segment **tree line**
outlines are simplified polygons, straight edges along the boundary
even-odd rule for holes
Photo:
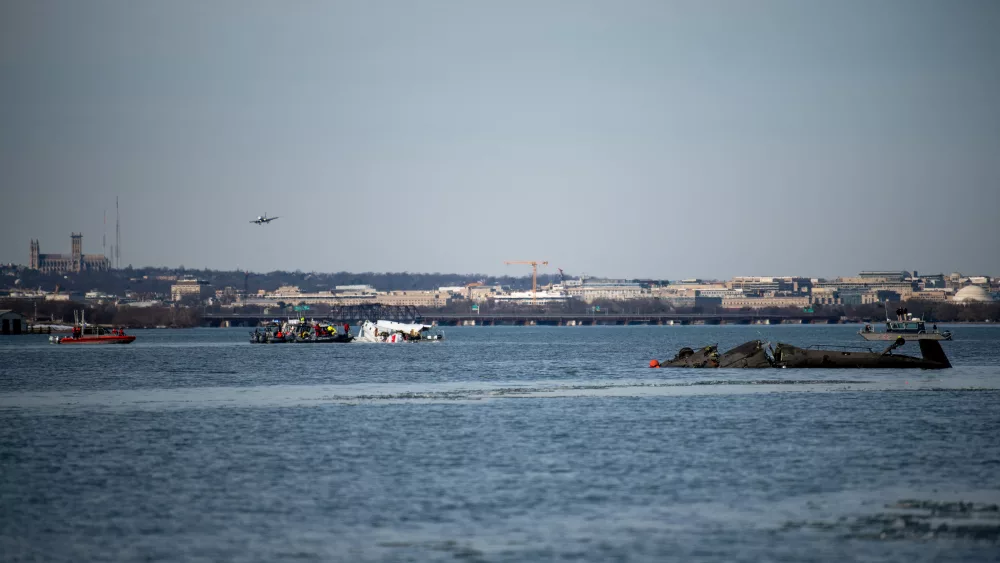
[[[187,328],[201,325],[201,310],[195,307],[130,307],[126,306],[120,307],[110,304],[79,303],[66,301],[45,301],[1,300],[0,309],[11,309],[31,319],[37,319],[37,323],[73,324],[75,311],[83,311],[88,323],[135,328],[149,328],[161,326],[176,328]]]
[[[285,285],[298,286],[302,292],[322,291],[345,285],[369,285],[380,291],[399,290],[408,291],[435,290],[441,287],[462,286],[475,282],[493,285],[509,286],[517,290],[531,289],[531,276],[492,276],[481,274],[386,272],[342,272],[326,273],[293,271],[251,272],[177,268],[130,268],[105,272],[84,272],[68,274],[44,273],[36,270],[22,269],[18,272],[19,287],[29,289],[41,287],[48,291],[58,286],[62,292],[82,292],[96,290],[120,296],[126,291],[136,292],[140,297],[169,294],[173,280],[156,279],[157,277],[188,276],[206,281],[217,289],[229,287],[254,293],[261,289],[269,291]],[[543,285],[558,282],[558,275],[539,274],[538,284]]]

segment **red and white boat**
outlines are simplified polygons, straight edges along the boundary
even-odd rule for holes
[[[124,329],[107,329],[97,326],[88,326],[81,311],[78,319],[76,313],[74,313],[75,322],[70,336],[62,337],[50,336],[50,342],[61,344],[74,344],[78,345],[89,344],[128,344],[134,341],[136,337],[132,335],[126,335]]]

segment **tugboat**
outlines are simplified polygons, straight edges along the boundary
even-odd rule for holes
[[[74,311],[74,324],[71,335],[67,337],[50,336],[49,342],[59,344],[129,344],[137,338],[132,335],[126,335],[124,329],[107,329],[97,326],[87,326],[83,311]]]

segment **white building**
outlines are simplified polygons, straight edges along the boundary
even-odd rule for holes
[[[989,302],[993,300],[992,296],[982,287],[977,285],[969,285],[955,292],[953,302],[956,303],[967,304],[981,302]]]
[[[186,297],[194,297],[201,300],[214,295],[214,291],[207,281],[194,279],[182,279],[171,285],[171,300],[176,302],[181,300]]]
[[[533,301],[533,295],[531,291],[525,291],[523,292],[513,292],[502,294],[493,294],[492,297],[495,303],[525,304],[531,304]],[[534,302],[539,304],[558,303],[568,302],[572,298],[565,293],[540,291],[534,294]]]
[[[621,282],[623,283],[587,283],[577,286],[567,286],[565,290],[566,294],[570,297],[581,299],[588,304],[598,299],[615,300],[627,300],[639,298],[645,293],[641,285],[637,283]]]

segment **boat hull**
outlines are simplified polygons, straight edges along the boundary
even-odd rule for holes
[[[858,332],[866,341],[894,341],[901,337],[908,341],[915,340],[926,340],[949,341],[953,339],[951,333],[911,333],[913,334],[901,333],[869,332]]]
[[[340,335],[333,337],[305,338],[307,339],[289,337],[280,339],[273,337],[262,337],[259,339],[255,338],[251,335],[250,344],[282,344],[286,343],[305,344],[321,344],[348,343],[354,340],[354,336],[344,336]]]
[[[66,345],[98,345],[121,344],[131,344],[137,337],[128,335],[130,336],[107,336],[85,337],[78,338],[66,337],[59,339],[56,343]]]
[[[311,344],[338,343],[350,343],[355,338],[352,336],[343,336],[339,335],[334,337],[321,337],[313,339],[311,338],[294,340],[297,343],[306,344],[313,343]]]

